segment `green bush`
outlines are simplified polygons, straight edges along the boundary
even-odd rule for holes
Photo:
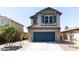
[[[8,41],[4,38],[0,36],[0,44],[8,43],[6,42]]]
[[[63,37],[65,40],[68,39],[66,34],[64,35],[63,36]]]

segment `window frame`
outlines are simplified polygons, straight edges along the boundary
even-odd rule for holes
[[[49,23],[49,17],[46,15],[44,17],[44,23],[47,24]],[[47,16],[48,19],[46,19]],[[47,20],[48,22],[48,23],[46,22]]]
[[[55,23],[54,20],[54,15],[44,15],[44,20],[44,24],[54,24]],[[48,17],[48,23],[45,22],[46,21],[45,17]],[[52,22],[50,22],[50,17],[52,17]]]
[[[52,15],[50,16],[49,16],[49,24],[53,24],[54,22],[54,16]],[[50,20],[51,21],[50,18],[51,17],[52,17],[52,21],[51,23]]]
[[[5,19],[0,19],[0,24],[1,22],[0,26],[4,26]]]
[[[37,20],[35,18],[33,21],[33,25],[36,25],[37,24]]]

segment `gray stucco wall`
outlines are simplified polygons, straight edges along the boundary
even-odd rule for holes
[[[56,26],[49,26],[52,27],[60,27],[60,15],[58,13],[57,15],[55,11],[53,11],[53,12],[49,10],[50,11],[44,11],[44,13],[39,14],[37,14],[37,24],[32,26],[37,27],[41,27],[42,25],[41,24],[42,20],[42,16],[46,14],[45,13],[47,14],[48,13],[50,15],[49,13],[51,13],[51,15],[54,15],[56,16],[56,22],[57,20]],[[33,24],[33,19],[31,19],[31,24]],[[55,14],[53,14],[53,13],[54,13]]]

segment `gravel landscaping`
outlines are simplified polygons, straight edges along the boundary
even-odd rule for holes
[[[59,43],[58,43],[64,51],[78,51],[79,50],[79,46],[76,44],[73,45],[75,46],[69,46],[69,44],[72,44],[68,41],[64,41]]]

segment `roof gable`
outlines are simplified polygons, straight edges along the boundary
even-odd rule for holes
[[[41,10],[34,15],[29,18],[33,18],[38,14],[45,12],[43,11],[49,10],[53,11],[59,14],[59,15],[63,14],[57,10],[50,7],[48,7],[46,8],[42,10]]]

